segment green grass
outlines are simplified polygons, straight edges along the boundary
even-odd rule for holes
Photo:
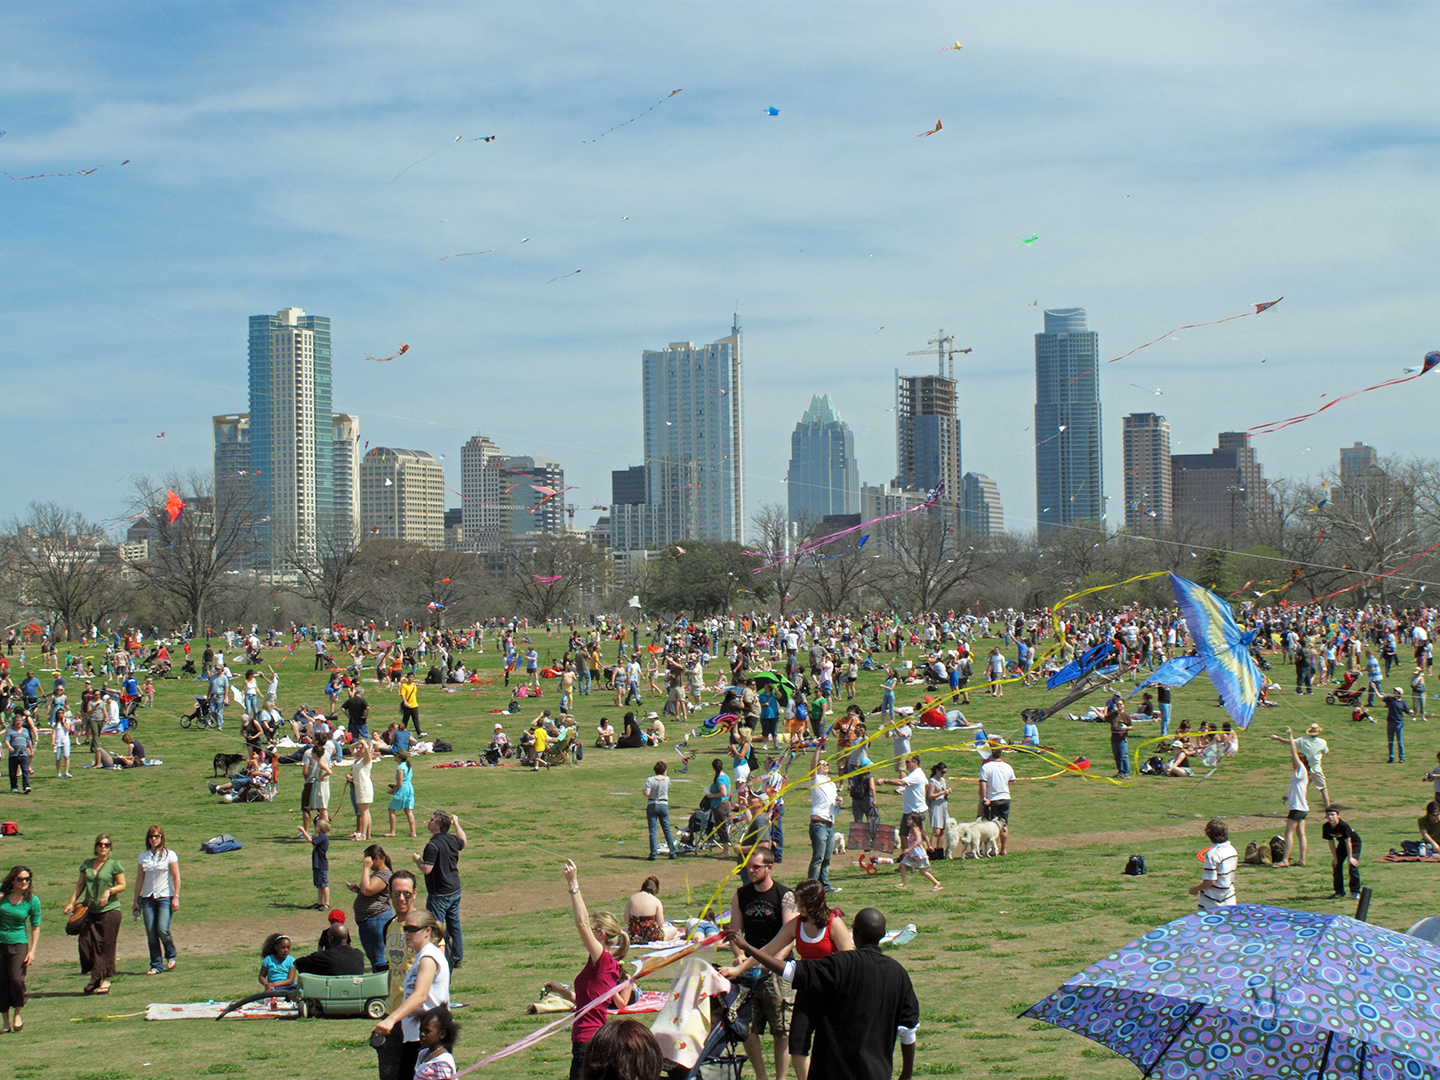
[[[275,804],[222,805],[205,790],[215,752],[241,750],[235,708],[224,733],[180,730],[176,718],[190,706],[193,682],[162,682],[156,708],[142,711],[140,736],[163,767],[126,772],[82,770],[60,782],[42,750],[33,796],[8,798],[0,817],[19,822],[24,835],[2,841],[9,861],[34,868],[46,918],[23,1036],[8,1036],[0,1078],[131,1080],[202,1074],[264,1078],[374,1076],[365,1020],[146,1023],[134,1014],[151,1001],[223,1000],[255,990],[258,944],[269,930],[289,932],[305,952],[324,927],[323,915],[310,911],[309,846],[295,838],[300,770],[286,766]],[[1375,890],[1371,921],[1399,929],[1432,912],[1433,866],[1377,864],[1378,857],[1411,833],[1430,786],[1420,781],[1437,748],[1425,724],[1410,723],[1408,764],[1386,766],[1383,725],[1355,725],[1317,693],[1262,712],[1241,739],[1241,753],[1207,781],[1141,779],[1125,789],[1097,779],[1112,772],[1105,729],[1055,718],[1042,727],[1043,740],[1068,758],[1090,757],[1092,780],[1069,776],[1017,785],[1012,822],[1016,852],[1004,859],[936,865],[945,892],[896,891],[892,873],[865,878],[841,855],[834,873],[845,912],[878,905],[894,926],[915,921],[921,936],[893,954],[909,967],[923,1006],[917,1075],[1132,1077],[1134,1067],[1089,1042],[1016,1015],[1085,966],[1150,928],[1191,911],[1202,825],[1210,816],[1273,815],[1236,822],[1237,847],[1280,831],[1289,769],[1286,749],[1262,736],[1319,720],[1333,749],[1326,771],[1348,816],[1365,838],[1364,878]],[[570,982],[581,964],[559,865],[574,856],[591,906],[617,909],[646,873],[655,869],[671,916],[699,911],[727,869],[712,858],[648,865],[641,785],[658,756],[691,781],[672,788],[677,823],[698,800],[718,745],[711,742],[685,776],[672,749],[588,753],[582,766],[535,775],[515,768],[430,770],[437,758],[416,760],[417,804],[459,812],[472,840],[462,859],[467,959],[452,988],[464,1029],[456,1057],[465,1065],[539,1025],[521,1012],[547,978]],[[173,929],[182,952],[175,972],[149,978],[141,925],[126,918],[121,934],[119,975],[108,998],[88,998],[59,911],[97,831],[114,833],[117,855],[131,868],[147,825],[160,822],[181,858],[184,895]],[[1312,814],[1310,867],[1287,870],[1242,867],[1237,883],[1243,900],[1352,912],[1351,903],[1334,903],[1317,814]],[[508,694],[497,687],[449,694],[422,687],[424,730],[453,742],[460,756],[475,757]],[[935,732],[914,739],[926,759],[950,762],[956,818],[972,816],[976,762],[966,734]],[[1007,687],[1003,699],[977,697],[965,712],[995,733],[1017,735],[1019,709],[1051,699],[1044,690]],[[563,1035],[485,1070],[493,1078],[560,1075],[569,1061]],[[283,706],[322,702],[321,681],[303,650],[281,668]],[[791,885],[805,873],[804,793],[790,798],[788,856],[776,877]],[[360,847],[337,838],[331,852],[332,904],[350,909],[343,883],[358,876]],[[1176,693],[1175,720],[1223,720],[1204,679]],[[578,699],[581,730],[622,714],[609,695]],[[240,837],[244,850],[221,856],[200,855],[197,844],[220,831]],[[373,689],[372,725],[399,714],[395,696]],[[545,697],[504,722],[514,738],[520,722],[555,704],[551,682]],[[1150,874],[1136,880],[1119,874],[1130,853],[1144,853]],[[382,840],[399,866],[423,841]],[[878,704],[877,675],[861,681],[861,704]],[[560,652],[561,641],[538,635],[542,658]],[[1016,757],[1021,776],[1054,771]],[[897,820],[899,800],[881,796],[886,820]],[[478,660],[487,675],[498,663],[491,650]]]

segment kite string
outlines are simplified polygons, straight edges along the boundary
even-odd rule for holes
[[[1110,360],[1106,363],[1114,363],[1163,340],[1173,334],[1182,330],[1223,324],[1241,318],[1259,314],[1280,301],[1277,300],[1267,304],[1259,304],[1255,305],[1256,310],[1217,320],[1195,324],[1189,324],[1175,328],[1148,342],[1136,347],[1128,352]]]
[[[1314,411],[1285,419],[1258,425],[1247,430],[1246,434],[1270,434],[1296,424],[1313,417],[1333,406],[1361,394],[1411,381],[1421,377],[1422,373],[1393,379],[1348,393],[1333,399]]]

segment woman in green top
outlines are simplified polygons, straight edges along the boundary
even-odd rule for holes
[[[27,1002],[26,976],[35,956],[41,920],[41,904],[33,893],[33,874],[27,866],[17,865],[12,868],[0,888],[0,1013],[3,1017],[3,1030],[20,1032],[23,1028],[21,1009]]]
[[[88,972],[91,981],[83,988],[86,994],[107,994],[116,965],[116,947],[122,918],[120,897],[127,888],[123,864],[111,857],[112,843],[110,835],[101,833],[95,840],[95,856],[81,863],[79,877],[71,898],[63,910],[68,916],[82,903],[89,908],[78,937],[78,949],[82,975]]]

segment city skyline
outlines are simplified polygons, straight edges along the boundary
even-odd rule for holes
[[[213,431],[205,418],[245,409],[234,319],[290,302],[334,320],[333,373],[372,445],[445,448],[449,486],[460,488],[457,447],[479,430],[506,448],[565,461],[578,505],[605,504],[610,470],[643,461],[643,430],[632,422],[642,385],[633,357],[654,343],[695,337],[733,303],[743,312],[749,354],[746,508],[783,500],[787,437],[811,392],[825,391],[855,430],[857,458],[887,471],[894,434],[887,375],[946,324],[970,353],[955,358],[968,465],[995,479],[1016,532],[1034,528],[1031,345],[1041,307],[1083,302],[1111,360],[1170,327],[1227,317],[1283,295],[1263,316],[1179,333],[1103,370],[1100,399],[1109,417],[1151,409],[1169,415],[1176,453],[1207,449],[1213,433],[1300,412],[1405,367],[1435,346],[1434,86],[1420,78],[1440,32],[1423,7],[1138,5],[839,6],[817,42],[812,8],[776,6],[757,20],[726,4],[669,8],[331,5],[220,7],[163,3],[17,8],[8,24],[15,74],[0,166],[16,177],[108,166],[89,175],[7,182],[6,264],[25,268],[3,297],[13,465],[19,475],[64,477],[52,496],[104,522],[126,513],[134,475],[205,467]],[[1406,391],[1369,394],[1258,442],[1279,475],[1314,475],[1358,437],[1393,455],[1424,454],[1434,374]],[[102,416],[124,468],[96,468],[88,441],[53,439],[55,415]],[[1103,433],[1105,491],[1121,490],[1119,425]],[[38,493],[13,483],[0,496],[0,513],[16,513]],[[698,70],[688,57],[700,39],[717,62]]]

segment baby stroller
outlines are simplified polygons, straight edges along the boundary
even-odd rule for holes
[[[1353,689],[1358,677],[1358,672],[1345,672],[1341,685],[1326,695],[1326,704],[1332,705],[1337,704],[1352,705],[1358,702],[1364,691],[1360,689]]]
[[[209,695],[193,695],[197,706],[190,714],[180,717],[180,726],[184,729],[189,729],[192,724],[203,728],[214,726],[211,711]]]

